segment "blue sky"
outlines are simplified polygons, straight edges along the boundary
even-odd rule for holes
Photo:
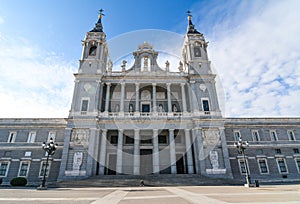
[[[72,74],[77,71],[77,67],[81,54],[81,41],[84,37],[86,32],[92,29],[97,20],[98,10],[103,7],[106,16],[103,20],[104,30],[109,40],[128,32],[145,29],[160,29],[184,34],[186,30],[186,11],[190,9],[197,29],[204,34],[209,42],[209,55],[212,65],[219,77],[226,97],[223,115],[230,117],[261,117],[300,116],[300,25],[298,21],[300,17],[300,2],[296,0],[261,1],[231,0],[225,1],[207,0],[203,1],[181,0],[148,1],[140,0],[81,1],[61,0],[28,0],[24,1],[18,0],[0,0],[0,117],[67,117],[71,102],[74,78]]]

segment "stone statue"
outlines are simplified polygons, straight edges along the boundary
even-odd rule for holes
[[[148,57],[144,57],[144,68],[148,68]]]
[[[217,151],[210,151],[210,161],[213,169],[219,169],[218,155]]]
[[[111,74],[112,70],[113,64],[111,60],[109,60],[108,63],[108,72],[110,72]]]
[[[83,152],[75,152],[73,158],[73,170],[78,171],[80,170],[80,166],[82,165],[83,156]]]
[[[174,103],[173,108],[173,112],[177,112],[177,107]]]
[[[121,69],[122,67],[122,72],[125,72],[126,65],[127,61],[125,60],[122,61]]]
[[[168,61],[168,60],[165,62],[166,66],[166,70],[168,73],[170,64]]]
[[[178,69],[181,73],[183,70],[183,64],[180,60]]]

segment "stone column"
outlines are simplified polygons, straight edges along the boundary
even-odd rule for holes
[[[197,172],[202,174],[202,175],[206,174],[205,162],[205,158],[203,146],[202,132],[202,128],[196,128],[193,133],[195,134],[196,139],[196,143],[198,151],[198,155],[196,156],[196,160],[198,160],[199,166],[199,172]]]
[[[152,112],[157,112],[156,97],[156,83],[152,83],[152,88],[153,86],[152,93],[153,103],[152,108]]]
[[[158,174],[159,174],[159,153],[158,136],[158,129],[153,129],[153,173]]]
[[[186,150],[187,162],[188,170],[188,174],[192,174],[194,173],[193,164],[192,152],[191,145],[190,135],[190,131],[189,129],[185,129],[185,142]]]
[[[176,164],[176,155],[175,144],[174,133],[174,129],[169,129],[169,140],[170,156],[170,162],[171,170],[171,174],[175,174],[177,173]]]
[[[140,138],[139,131],[140,131],[139,129],[135,129],[134,132],[134,157],[133,174],[135,175],[139,175],[140,173]]]
[[[168,107],[168,111],[169,113],[172,112],[171,97],[171,89],[170,88],[171,84],[169,83],[167,83],[167,93]]]
[[[78,91],[79,91],[78,87],[79,81],[78,79],[75,79],[75,86],[73,96],[71,107],[71,112],[75,112],[76,106],[76,104],[75,104],[77,100]],[[80,106],[78,110],[81,110],[81,108]]]
[[[233,178],[230,162],[229,158],[229,154],[227,145],[225,135],[224,127],[221,127],[219,128],[221,141],[223,156],[224,162],[226,170],[226,172],[229,177],[229,178]]]
[[[125,84],[123,81],[121,84],[121,93],[120,108],[120,112],[123,113],[124,111],[124,103],[125,89]]]
[[[187,112],[186,98],[185,89],[185,83],[181,83],[181,87],[182,101],[183,112]]]
[[[100,155],[99,164],[100,162],[99,173],[100,175],[104,175],[105,172],[104,172],[106,164],[105,161],[106,163],[106,154],[107,138],[107,129],[103,129],[102,131],[101,140]]]
[[[97,42],[97,48],[96,55],[96,59],[99,59],[101,49],[100,51],[100,42]]]
[[[135,112],[139,112],[139,83],[135,83],[136,87],[136,94],[135,92],[136,97],[135,110]]]
[[[106,89],[106,93],[105,108],[105,112],[108,112],[109,108],[110,93],[110,89],[111,83],[106,83],[107,87]]]
[[[121,128],[118,132],[118,137],[117,152],[117,156],[116,171],[117,174],[121,174],[122,172],[122,167],[123,145],[123,131]]]
[[[90,133],[88,145],[88,154],[86,168],[86,175],[91,177],[94,171],[94,164],[96,163],[95,159],[97,158],[97,153],[95,152],[96,150],[95,145],[97,142],[98,137],[97,134],[97,129],[95,128],[90,128]]]

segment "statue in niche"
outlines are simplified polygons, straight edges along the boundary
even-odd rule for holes
[[[132,113],[133,111],[133,105],[131,103],[129,106],[129,112]]]
[[[75,152],[73,158],[73,170],[78,171],[80,170],[80,166],[82,165],[83,156],[83,152]]]
[[[170,64],[168,61],[168,60],[165,62],[166,66],[166,70],[168,73]]]
[[[219,169],[218,155],[217,151],[210,151],[210,161],[213,169]]]
[[[116,105],[115,106],[115,112],[119,112],[119,108],[120,109],[118,104]]]
[[[205,145],[207,145],[211,146],[216,145],[220,143],[220,138],[219,131],[217,130],[206,130],[204,133],[205,141]]]
[[[183,70],[183,64],[180,60],[178,69],[181,73]]]
[[[112,72],[112,70],[113,64],[111,60],[109,60],[108,63],[108,72]]]
[[[125,60],[122,61],[121,69],[122,67],[122,72],[126,71],[125,70],[127,61]]]
[[[159,108],[158,106],[159,112],[163,112],[163,105],[161,104],[159,104]]]
[[[177,106],[174,104],[172,108],[173,112],[177,112]]]
[[[148,56],[145,56],[144,59],[144,68],[148,68]]]

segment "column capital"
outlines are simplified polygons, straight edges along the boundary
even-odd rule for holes
[[[102,133],[107,133],[107,129],[102,129]]]
[[[141,83],[137,82],[135,84],[138,88],[140,84]]]
[[[166,83],[167,87],[169,88],[171,85],[171,83]]]
[[[189,129],[184,129],[185,132],[189,132],[191,130]]]
[[[111,83],[110,82],[106,82],[106,83],[107,86],[111,86]]]
[[[158,129],[153,129],[153,133],[158,133]]]
[[[158,84],[156,83],[152,83],[152,86],[156,86]]]
[[[140,131],[140,129],[134,129],[134,132],[138,134]]]
[[[180,83],[180,84],[182,87],[185,86],[186,83]]]
[[[117,130],[121,133],[123,133],[124,130],[122,129]]]
[[[174,132],[175,129],[169,129],[169,132]]]
[[[120,82],[121,86],[125,86],[125,82],[121,82],[121,84]]]

